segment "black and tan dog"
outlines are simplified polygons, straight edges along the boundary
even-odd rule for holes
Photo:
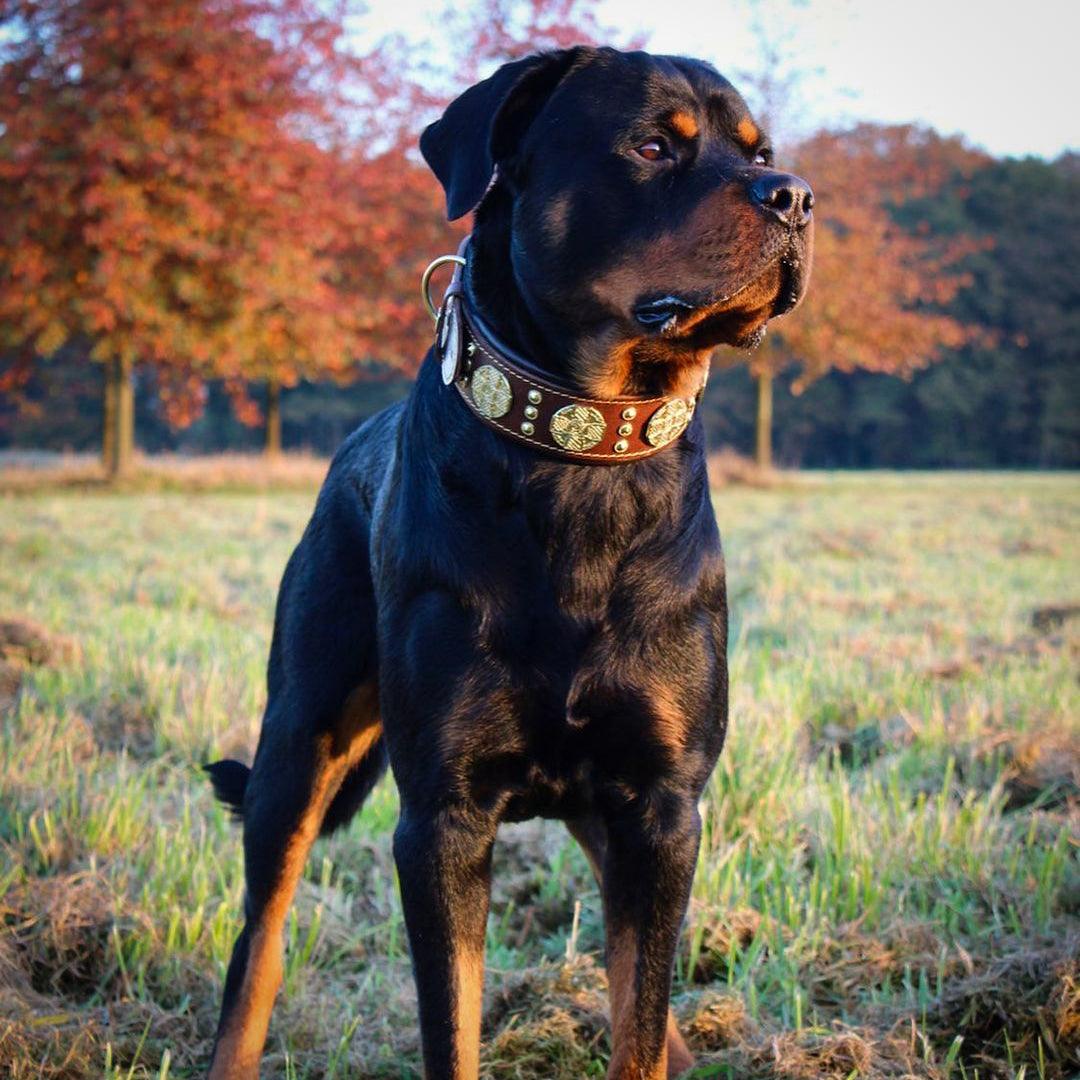
[[[211,1077],[254,1078],[282,971],[282,929],[312,841],[350,819],[390,761],[402,804],[393,844],[418,993],[425,1073],[432,1080],[477,1077],[482,976],[492,848],[500,822],[540,816],[562,819],[582,845],[601,883],[614,1043],[608,1077],[642,1080],[677,1075],[692,1063],[668,1009],[673,960],[700,844],[697,803],[724,741],[727,707],[725,564],[709,495],[701,421],[692,413],[715,345],[756,343],[770,317],[794,307],[805,287],[810,260],[812,194],[803,180],[772,170],[768,142],[729,83],[701,61],[576,47],[510,63],[454,101],[420,141],[424,156],[445,188],[451,219],[478,207],[466,265],[450,291],[438,340],[407,399],[361,425],[339,451],[281,585],[269,663],[267,707],[253,767],[223,761],[209,767],[219,796],[242,813],[246,870],[245,923],[229,967]]]

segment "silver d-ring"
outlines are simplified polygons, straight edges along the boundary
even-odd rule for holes
[[[432,302],[429,291],[431,278],[435,270],[444,265],[451,263],[464,266],[466,261],[463,257],[456,255],[443,255],[433,260],[423,272],[420,285],[423,299],[426,306],[433,319],[438,319],[438,310]]]

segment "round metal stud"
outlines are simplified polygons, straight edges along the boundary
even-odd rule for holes
[[[538,416],[538,409],[532,405],[526,405],[523,411],[526,418],[530,420],[535,420]]]
[[[632,420],[637,416],[637,411],[635,407],[627,407],[622,410],[621,416],[623,420]]]
[[[555,412],[550,421],[550,431],[555,442],[564,449],[576,452],[582,452],[595,446],[603,438],[606,423],[602,413],[592,406],[569,405],[561,408]]]
[[[628,423],[623,423],[617,430],[619,435],[625,437],[631,435],[633,431],[632,425]]]
[[[473,401],[478,411],[484,416],[492,419],[502,417],[510,411],[513,399],[511,387],[505,375],[492,365],[483,365],[476,370],[471,379],[470,390]]]
[[[614,445],[614,451],[619,454],[624,453],[628,450],[629,443],[624,439],[619,439]]]
[[[530,389],[527,395],[527,399],[531,404],[536,405],[542,401],[542,395],[540,391],[535,389]]]
[[[645,429],[645,438],[654,447],[664,446],[682,434],[691,418],[692,410],[684,399],[676,398],[667,402],[652,415]]]
[[[523,421],[520,426],[521,433],[527,436],[532,436],[535,430],[534,425],[528,421]]]

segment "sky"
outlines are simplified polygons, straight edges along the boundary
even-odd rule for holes
[[[1080,0],[759,0],[601,0],[598,10],[600,21],[628,36],[643,34],[651,51],[679,53],[709,59],[738,86],[737,72],[753,69],[760,53],[753,29],[757,17],[771,41],[782,42],[794,65],[806,74],[797,97],[798,127],[807,128],[862,119],[894,123],[918,121],[947,134],[963,134],[969,142],[996,155],[1057,157],[1063,150],[1080,148]],[[415,33],[439,4],[430,0],[369,0],[369,29]]]

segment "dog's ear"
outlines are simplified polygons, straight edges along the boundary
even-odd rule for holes
[[[576,47],[531,56],[504,64],[490,77],[471,87],[450,103],[441,118],[427,127],[420,137],[420,148],[425,160],[443,186],[446,196],[448,219],[454,220],[469,212],[481,201],[491,181],[496,166],[512,155],[528,127],[552,92],[571,67],[589,49]]]

